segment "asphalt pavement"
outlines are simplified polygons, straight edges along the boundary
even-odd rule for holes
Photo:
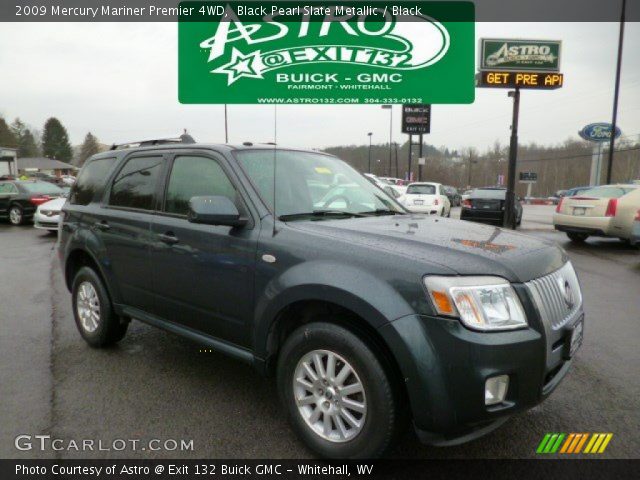
[[[1,223],[0,232],[0,458],[308,458],[313,456],[291,432],[281,412],[273,382],[258,375],[248,366],[219,354],[202,352],[198,345],[134,321],[125,339],[115,347],[99,350],[88,347],[77,333],[70,307],[70,296],[65,286],[54,250],[55,237],[27,226],[14,227]],[[552,239],[568,251],[582,283],[586,314],[585,340],[567,377],[547,401],[528,412],[510,419],[504,426],[484,438],[456,447],[430,447],[421,445],[410,431],[391,456],[406,458],[513,458],[534,457],[537,445],[546,432],[611,432],[614,436],[602,458],[637,458],[640,451],[640,380],[638,376],[640,361],[640,251],[615,240],[589,239],[585,245],[574,245],[550,226],[552,207],[525,206],[523,233]],[[64,440],[64,451],[16,450],[13,439],[21,434],[32,435],[44,434]],[[193,441],[193,450],[150,450],[142,447],[148,439]],[[67,449],[70,441],[95,440],[95,450],[80,452]],[[123,452],[111,448],[115,439],[141,439],[137,450],[127,447]],[[111,450],[97,450],[97,440]]]

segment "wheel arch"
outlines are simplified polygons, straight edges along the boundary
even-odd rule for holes
[[[64,273],[65,283],[69,291],[72,291],[73,281],[78,271],[83,267],[89,267],[93,269],[103,283],[112,302],[114,298],[109,284],[106,280],[106,276],[102,270],[99,263],[91,253],[84,249],[80,248],[76,248],[70,252],[66,259]]]

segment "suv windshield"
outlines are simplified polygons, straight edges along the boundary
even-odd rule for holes
[[[406,192],[408,194],[434,195],[436,194],[436,189],[435,185],[409,185]]]
[[[274,189],[274,163],[277,174],[276,181],[276,216],[283,219],[310,216],[337,218],[366,215],[405,213],[401,206],[346,163],[334,157],[310,152],[266,149],[237,151],[234,154],[267,204],[273,211]]]

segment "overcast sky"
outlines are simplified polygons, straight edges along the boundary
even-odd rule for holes
[[[40,129],[49,116],[57,116],[68,129],[73,144],[79,144],[90,129],[104,144],[177,135],[186,127],[198,141],[224,142],[223,105],[181,105],[177,99],[177,25],[172,23],[52,23],[14,24],[4,23],[0,29],[0,114],[10,121],[18,116],[28,124]],[[618,28],[615,23],[479,23],[476,27],[476,37],[501,37],[559,39],[563,41],[562,70],[565,74],[565,88],[553,91],[524,91],[521,98],[520,141],[550,144],[562,142],[590,122],[611,120]],[[389,141],[389,112],[377,106],[279,106],[278,115],[278,144],[316,148],[336,145],[368,143],[366,132],[374,132],[373,143]],[[477,89],[473,105],[434,105],[432,133],[425,141],[457,149],[469,146],[485,149],[496,140],[508,145],[511,105],[506,90]],[[640,42],[640,23],[628,23],[626,28],[619,115],[619,123],[624,135],[640,138],[640,57],[637,53]],[[273,140],[274,106],[232,105],[229,109],[230,142],[264,142]],[[400,134],[400,106],[394,106],[394,141],[405,142],[407,136]]]

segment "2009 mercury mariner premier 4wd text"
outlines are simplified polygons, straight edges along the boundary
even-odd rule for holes
[[[325,457],[356,458],[381,456],[411,421],[421,441],[441,445],[461,443],[488,433],[512,416],[542,402],[565,376],[582,341],[583,313],[581,290],[573,268],[563,250],[553,244],[510,231],[457,220],[412,214],[337,157],[313,151],[290,150],[270,145],[204,145],[185,139],[157,140],[119,146],[88,159],[62,213],[58,249],[79,332],[91,346],[100,347],[123,339],[131,318],[156,326],[255,365],[262,374],[275,376],[284,409],[298,435],[315,452]]]

